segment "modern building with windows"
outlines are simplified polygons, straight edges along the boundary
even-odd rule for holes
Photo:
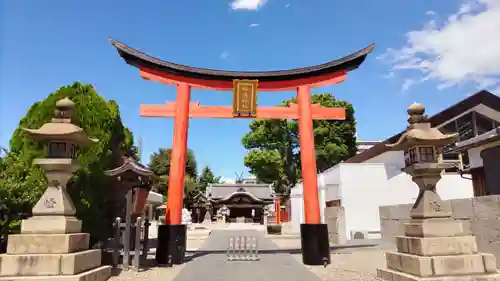
[[[343,210],[341,219],[347,239],[355,232],[375,232],[380,229],[379,206],[413,203],[417,196],[418,189],[409,176],[400,170],[405,166],[405,157],[403,151],[393,151],[385,144],[394,143],[398,140],[405,128],[401,128],[400,132],[381,142],[375,144],[349,159],[329,169],[318,176],[318,180],[321,208],[328,206],[337,206]],[[493,192],[492,186],[497,176],[500,181],[500,169],[492,169],[487,173],[484,169],[477,169],[485,164],[500,158],[500,148],[486,156],[489,160],[482,158],[482,162],[478,162],[480,148],[469,145],[465,146],[467,140],[472,140],[493,130],[500,125],[500,97],[484,90],[474,94],[430,117],[431,125],[440,129],[444,133],[459,133],[458,144],[462,144],[466,149],[456,149],[455,144],[445,148],[440,157],[445,161],[449,161],[455,164],[453,168],[446,170],[443,174],[437,188],[443,200],[478,196]],[[302,187],[299,183],[291,192],[292,208],[292,220],[294,229],[298,230],[303,219],[302,192]],[[478,182],[491,182],[486,189],[479,184],[473,184],[471,178]],[[488,180],[483,174],[491,174]],[[472,176],[463,174],[468,171]]]

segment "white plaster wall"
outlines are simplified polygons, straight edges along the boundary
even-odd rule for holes
[[[298,183],[291,191],[291,195],[292,213],[291,215],[292,219],[292,229],[295,233],[300,231],[300,224],[304,222],[304,210],[303,191],[303,187],[302,183]],[[325,203],[328,199],[328,192],[325,183],[324,177],[321,173],[317,176],[318,184],[318,194],[320,206],[321,223],[326,223],[324,213],[326,205]],[[335,190],[334,193],[338,193]]]
[[[404,152],[402,151],[388,151],[386,152],[381,154],[377,156],[367,160],[363,163],[383,163],[390,166],[395,165],[393,166],[398,166],[403,167],[404,165]]]
[[[163,195],[160,194],[152,191],[150,191],[148,195],[147,200],[148,203],[159,204],[163,204]]]
[[[318,176],[320,192],[320,204],[322,219],[326,201],[340,199],[345,212],[345,223],[346,237],[350,237],[350,231],[357,230],[380,231],[379,206],[413,203],[418,193],[418,188],[409,175],[401,171],[404,165],[403,151],[389,151],[362,163],[353,164],[343,163],[331,168]],[[439,183],[437,189],[443,200],[473,197],[472,180],[462,178],[457,174],[449,174],[443,173],[443,177]],[[300,232],[300,224],[304,222],[302,188],[302,184],[299,184],[291,190],[292,210],[292,230]]]
[[[472,148],[467,151],[469,159],[470,168],[475,168],[482,167],[483,165],[483,163],[480,153],[483,149],[482,147],[474,147],[476,148]]]
[[[400,200],[404,196],[404,192],[401,188],[393,192],[389,192],[389,187],[385,170],[385,164],[369,163],[367,164],[341,164],[340,168],[341,178],[340,188],[341,192],[341,201],[344,208],[345,216],[345,225],[346,237],[350,237],[351,230],[379,230],[378,206],[392,200]]]
[[[304,218],[303,209],[304,209],[302,193],[302,185],[298,183],[291,191],[291,215],[292,231],[295,232],[300,232],[300,224],[303,222]]]
[[[342,204],[345,210],[346,232],[347,238],[352,230],[380,231],[379,206],[412,203],[413,203],[418,195],[418,188],[409,175],[400,171],[400,168],[383,164],[370,163],[368,164],[343,164],[341,167],[341,176]],[[473,197],[472,181],[462,178],[456,174],[444,174],[437,187],[439,193],[443,200]]]

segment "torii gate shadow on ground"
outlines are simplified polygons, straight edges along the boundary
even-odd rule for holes
[[[301,243],[303,263],[307,265],[323,265],[331,262],[327,225],[321,223],[320,208],[317,183],[315,147],[312,119],[345,120],[345,112],[344,108],[327,108],[311,104],[311,88],[339,83],[345,80],[347,72],[358,68],[373,49],[373,45],[340,59],[316,66],[281,71],[251,72],[226,71],[197,68],[167,62],[147,55],[110,38],[111,43],[127,63],[138,68],[141,76],[145,79],[176,86],[177,90],[176,102],[169,102],[165,105],[141,105],[140,111],[142,117],[173,117],[175,121],[169,180],[168,197],[166,215],[166,225],[159,226],[156,259],[159,264],[182,264],[185,260],[186,240],[187,230],[185,225],[181,224],[184,180],[189,118],[248,118],[271,119],[298,119],[304,203],[304,222],[301,226]],[[234,91],[234,107],[214,106],[202,106],[198,103],[190,103],[190,88],[214,90]],[[256,107],[256,98],[257,86],[259,91],[280,91],[297,90],[297,105],[293,104],[289,107]]]

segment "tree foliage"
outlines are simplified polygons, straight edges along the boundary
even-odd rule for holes
[[[220,183],[220,177],[216,177],[208,166],[204,167],[199,177],[197,173],[197,164],[194,152],[189,149],[187,151],[186,160],[184,186],[184,203],[189,204],[196,195],[205,191],[209,183]],[[166,196],[168,195],[168,183],[170,172],[170,165],[172,149],[170,148],[160,148],[158,152],[152,154],[149,167],[160,179],[154,184],[153,188],[158,192]]]
[[[243,137],[242,141],[245,148],[250,150],[244,160],[251,173],[257,177],[262,182],[275,184],[277,192],[285,192],[296,184],[301,177],[299,133],[297,120],[256,120],[250,124],[250,131]],[[311,102],[326,107],[342,107],[346,109],[346,121],[324,120],[313,120],[317,168],[318,172],[322,172],[331,167],[355,155],[356,151],[356,136],[354,112],[352,105],[345,101],[336,99],[330,94],[317,94],[311,96]],[[296,98],[284,101],[280,106],[288,106],[292,103],[296,103]]]
[[[212,170],[207,166],[206,165],[203,169],[201,174],[200,174],[198,182],[199,182],[200,190],[202,192],[204,192],[209,184],[220,183],[221,183],[221,177],[219,176],[215,176]]]
[[[149,168],[160,178],[153,186],[153,189],[162,194],[166,196],[168,188],[168,177],[170,173],[171,156],[172,150],[171,148],[160,148],[158,152],[153,153],[150,158]],[[186,173],[185,182],[187,183],[197,179],[197,164],[193,150],[187,149],[186,162],[185,175]]]
[[[5,194],[7,203],[5,207],[9,213],[30,212],[32,207],[46,187],[46,179],[42,170],[31,164],[33,159],[39,157],[45,157],[47,152],[45,144],[32,141],[22,133],[21,128],[39,128],[45,123],[51,121],[57,100],[67,97],[76,103],[76,111],[74,117],[74,122],[84,129],[89,136],[99,139],[98,143],[92,147],[79,150],[77,158],[84,168],[78,170],[68,184],[68,191],[74,201],[78,216],[83,222],[83,231],[90,232],[93,240],[106,238],[112,225],[112,219],[121,213],[119,207],[122,203],[121,189],[114,180],[104,175],[104,171],[115,167],[120,164],[121,157],[125,155],[137,158],[137,149],[133,144],[133,135],[122,123],[118,106],[114,101],[107,101],[97,94],[92,85],[77,83],[63,87],[48,96],[45,100],[34,103],[20,122],[10,141],[10,152],[1,160],[0,169],[0,194]]]

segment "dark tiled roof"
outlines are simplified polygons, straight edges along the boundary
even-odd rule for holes
[[[124,173],[127,171],[131,171],[139,175],[144,176],[152,177],[154,174],[151,170],[143,165],[132,158],[128,157],[125,157],[122,165],[116,168],[111,170],[105,171],[105,174],[109,176],[116,176]]]
[[[187,77],[211,80],[233,81],[235,79],[257,79],[260,81],[273,81],[292,80],[322,75],[344,70],[350,71],[359,67],[366,57],[374,48],[373,44],[359,51],[345,57],[322,64],[314,66],[292,69],[288,70],[252,72],[229,71],[199,68],[182,65],[158,59],[130,47],[123,43],[110,38],[110,42],[118,51],[121,57],[129,64],[136,67],[143,67],[159,71]]]
[[[236,192],[247,192],[260,199],[270,199],[273,197],[273,193],[271,185],[267,184],[213,184],[208,187],[206,192],[208,198],[218,199],[225,198]]]

